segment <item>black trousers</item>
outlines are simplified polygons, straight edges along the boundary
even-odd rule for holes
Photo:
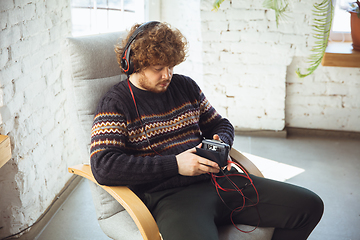
[[[208,181],[185,187],[170,189],[145,195],[145,203],[153,215],[157,223],[164,240],[218,240],[217,226],[232,224],[230,216],[233,209],[243,205],[243,197],[237,192],[224,192],[220,191],[221,199],[219,196],[212,182]],[[250,207],[246,207],[240,211],[233,214],[232,218],[234,223],[265,227],[275,227],[273,239],[295,240],[306,239],[321,219],[323,212],[323,203],[319,196],[307,189],[289,184],[250,175],[257,190],[259,195],[259,202],[256,206]],[[257,201],[256,193],[252,187],[248,185],[241,191],[248,199],[244,201],[247,206]],[[230,178],[235,182],[238,187],[242,187],[250,183],[246,178],[236,176]],[[231,188],[230,184],[224,177],[216,181],[223,187]],[[231,169],[231,173],[237,173],[235,169]]]

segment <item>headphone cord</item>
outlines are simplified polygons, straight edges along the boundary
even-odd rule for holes
[[[144,133],[149,146],[153,152],[154,151],[157,155],[163,156],[159,153],[153,148],[147,135],[147,132],[145,126],[142,121],[141,116],[139,113],[139,112],[136,102],[134,94],[132,90],[131,85],[129,80],[129,76],[127,79],[128,86],[133,100],[138,117]]]
[[[257,205],[259,202],[259,194],[252,180],[246,171],[241,165],[236,162],[232,161],[228,161],[234,164],[238,167],[243,171],[244,175],[240,174],[227,174],[221,169],[222,176],[216,175],[212,173],[209,175],[211,175],[211,179],[215,187],[217,193],[221,200],[225,205],[225,206],[231,210],[230,219],[234,227],[239,231],[245,233],[249,233],[254,231],[259,227],[260,221],[260,215],[259,210]],[[235,223],[233,220],[233,216],[236,212],[240,212],[242,210],[248,207],[254,207],[257,211],[258,217],[258,221],[257,225],[253,229],[248,231],[239,229],[239,228]],[[221,196],[219,190],[221,190],[225,192],[231,192],[235,191],[239,193],[241,195],[243,202],[242,206],[237,207],[233,209],[229,207]],[[241,187],[239,187],[228,177],[231,177],[234,176],[242,177],[250,181],[250,183],[245,183],[245,185]],[[249,198],[244,195],[243,190],[251,185],[256,194],[256,202],[255,202]],[[224,176],[227,180],[232,186],[232,188],[224,188],[220,186],[216,179],[219,178],[223,178]],[[246,204],[246,200],[247,200],[251,203],[250,204]]]

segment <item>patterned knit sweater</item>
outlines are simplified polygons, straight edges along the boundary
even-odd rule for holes
[[[207,174],[192,177],[179,175],[177,166],[176,155],[199,144],[203,138],[212,138],[214,134],[218,134],[222,140],[231,146],[234,138],[234,128],[227,119],[221,117],[209,103],[196,83],[188,77],[174,74],[171,82],[166,92],[162,93],[154,93],[139,89],[131,84],[141,118],[142,124],[139,120],[127,81],[120,82],[111,88],[107,94],[100,100],[94,119],[91,140],[91,166],[95,179],[101,184],[110,186],[117,185],[127,185],[139,196],[145,192],[153,192],[175,187],[185,186],[197,182],[210,179]],[[149,142],[146,138],[142,127],[145,126]],[[159,155],[150,148],[149,141],[151,146]]]

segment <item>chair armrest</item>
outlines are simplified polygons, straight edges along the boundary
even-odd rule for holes
[[[260,177],[264,177],[262,173],[260,171],[251,161],[238,151],[236,149],[232,148],[230,152],[230,156],[233,161],[238,163],[239,164],[245,169],[247,173]]]
[[[158,240],[162,239],[157,225],[153,217],[148,209],[144,203],[139,199],[137,195],[132,192],[128,187],[122,186],[109,186],[99,185],[95,179],[91,171],[91,167],[85,164],[82,164],[67,168],[69,172],[86,178],[102,187],[106,191],[116,199],[126,210],[132,218],[137,226],[141,234],[145,240]]]

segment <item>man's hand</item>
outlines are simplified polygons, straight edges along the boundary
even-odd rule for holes
[[[227,170],[230,171],[231,169],[231,163],[228,161],[232,161],[231,160],[230,156],[228,156],[227,163]],[[222,141],[218,135],[216,134],[214,134],[213,137],[214,140]]]
[[[178,170],[180,175],[189,176],[195,176],[207,173],[218,173],[220,170],[218,164],[212,161],[205,158],[203,158],[195,154],[196,152],[196,148],[192,148],[177,155],[176,156],[178,166]],[[196,147],[200,148],[202,144],[200,144]]]

